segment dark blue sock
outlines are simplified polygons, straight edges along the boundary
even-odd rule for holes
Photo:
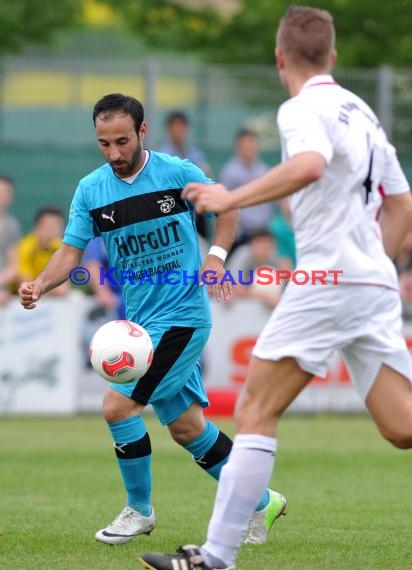
[[[142,418],[138,416],[130,416],[129,418],[108,424],[110,430],[115,443],[114,445],[119,466],[123,481],[127,494],[127,505],[140,513],[144,516],[149,516],[152,510],[150,502],[151,490],[151,445],[149,436]]]

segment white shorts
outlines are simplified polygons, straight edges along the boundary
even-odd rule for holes
[[[348,368],[354,386],[361,398],[365,400],[382,364],[386,364],[412,381],[412,360],[402,333],[401,304],[399,292],[379,286],[349,285],[301,286],[290,283],[259,337],[253,351],[254,356],[267,360],[278,360],[285,357],[293,357],[302,369],[314,375],[325,377],[334,351],[339,350]]]

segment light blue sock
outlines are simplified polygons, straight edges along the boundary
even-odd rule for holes
[[[269,503],[270,495],[269,497],[269,492],[268,488],[266,488],[263,494],[262,498],[260,502],[256,508],[256,511],[260,511],[264,509]]]
[[[152,509],[150,502],[151,490],[151,443],[144,422],[140,416],[130,416],[129,418],[108,424],[110,430],[115,444],[115,450],[125,489],[127,493],[127,505],[140,513],[144,516],[150,516]]]
[[[197,464],[201,467],[211,476],[215,479],[219,480],[221,470],[228,460],[232,445],[232,441],[211,422],[206,421],[205,428],[203,432],[196,438],[189,443],[183,446],[187,451],[191,453]],[[258,511],[263,509],[269,504],[269,491],[266,489],[256,510]]]

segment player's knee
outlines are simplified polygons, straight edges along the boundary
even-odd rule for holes
[[[383,436],[395,447],[399,449],[412,449],[412,428],[409,430],[401,428],[403,429],[387,430],[381,430]]]
[[[171,436],[175,442],[182,446],[186,445],[195,439],[195,438],[190,437],[188,433],[184,431],[179,431],[175,432],[170,430]]]
[[[109,423],[113,423],[121,420],[125,418],[125,414],[122,414],[121,410],[116,407],[109,404],[110,405],[103,406],[103,416],[106,422]]]
[[[180,445],[184,446],[188,444],[198,437],[202,433],[202,429],[197,426],[180,424],[168,426],[169,431],[174,441]]]
[[[128,417],[128,411],[121,404],[116,398],[111,397],[110,393],[105,395],[103,402],[103,417],[107,423],[113,423],[119,421]]]
[[[385,436],[388,441],[395,447],[399,449],[411,449],[412,447],[412,434],[395,434],[393,435]]]

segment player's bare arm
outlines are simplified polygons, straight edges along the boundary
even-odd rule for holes
[[[401,245],[405,238],[407,233],[412,227],[412,196],[409,191],[404,193],[384,196],[382,204],[382,211],[380,219],[384,248],[387,255],[393,259],[397,254]]]
[[[196,210],[200,213],[210,211],[223,212],[233,208],[242,208],[253,205],[283,198],[305,187],[319,179],[323,175],[326,165],[325,159],[320,153],[311,151],[297,154],[285,162],[275,167],[259,178],[234,190],[229,192],[221,185],[210,185],[191,183],[185,187],[183,196],[196,204]]]
[[[82,250],[65,244],[63,244],[59,250],[53,255],[43,272],[37,277],[35,281],[29,282],[23,282],[20,287],[18,292],[21,303],[25,309],[34,309],[36,306],[36,302],[41,296],[65,282],[68,278],[71,270],[75,267],[80,264],[81,259],[83,252]]]
[[[236,234],[237,227],[239,219],[239,212],[237,209],[218,214],[216,221],[215,230],[212,242],[212,246],[217,246],[228,252],[232,247]],[[222,297],[226,300],[232,295],[232,284],[226,281],[222,286],[219,284],[223,277],[225,272],[224,265],[224,260],[217,256],[209,253],[206,258],[200,270],[201,274],[206,271],[213,271],[213,276],[216,276],[217,283],[208,286],[209,297],[215,296],[217,301],[220,301]]]

